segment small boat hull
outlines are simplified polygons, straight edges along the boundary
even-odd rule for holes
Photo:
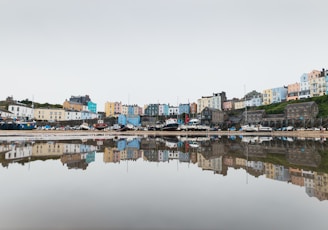
[[[28,122],[30,121],[23,122],[17,121],[11,121],[9,122],[3,121],[1,122],[0,123],[0,130],[32,130],[36,128],[36,122],[32,121]]]

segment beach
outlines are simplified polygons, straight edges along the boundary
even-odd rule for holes
[[[46,138],[55,137],[64,137],[68,139],[72,137],[89,138],[95,137],[110,138],[115,138],[123,136],[208,136],[215,135],[222,136],[226,135],[249,136],[278,136],[293,137],[316,138],[324,138],[328,137],[328,131],[283,131],[261,132],[252,132],[230,131],[147,131],[133,130],[121,132],[117,131],[93,130],[0,130],[0,138],[10,139],[15,137],[28,138],[37,137],[41,138],[48,137]]]

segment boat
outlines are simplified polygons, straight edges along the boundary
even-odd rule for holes
[[[90,130],[89,124],[85,122],[83,123],[78,127],[82,130]]]
[[[128,131],[129,129],[127,126],[123,125],[121,126],[119,126],[121,127],[115,130],[118,132]]]
[[[178,119],[172,118],[170,118],[166,120],[164,126],[162,128],[163,131],[176,131],[180,130],[180,126],[177,120]]]
[[[122,125],[117,129],[115,130],[120,132],[124,131],[137,130],[137,129],[134,125],[130,124],[125,124],[127,125]]]
[[[247,125],[249,124],[241,126],[241,130],[245,132],[254,132],[258,131],[258,127],[253,125]]]
[[[94,126],[94,128],[98,130],[102,130],[108,127],[108,124],[104,123],[104,121],[102,120],[98,120],[98,121]]]
[[[201,125],[201,123],[199,119],[191,119],[187,124],[183,125],[181,125],[181,130],[188,131],[206,131],[210,130],[210,127],[205,125]]]
[[[191,148],[198,148],[199,147],[199,143],[194,141],[192,142],[190,142],[189,145]]]
[[[2,120],[0,123],[0,130],[32,130],[36,128],[36,122],[34,121],[25,121],[17,120],[13,119],[15,120]]]
[[[254,144],[255,143],[259,143],[271,141],[274,139],[270,136],[243,136],[241,141],[245,143],[250,143]]]
[[[273,131],[272,127],[269,127],[260,125],[258,128],[258,131],[261,132],[272,132]]]
[[[241,130],[245,132],[271,132],[272,130],[272,128],[270,127],[259,125],[245,125],[241,127]]]

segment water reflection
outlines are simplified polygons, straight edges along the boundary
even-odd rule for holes
[[[226,176],[229,168],[243,169],[255,177],[264,176],[269,179],[288,183],[305,188],[306,194],[310,197],[316,197],[319,201],[328,200],[328,145],[324,138],[312,139],[260,137],[256,136],[227,136],[181,137],[169,137],[155,136],[146,138],[96,139],[65,141],[6,141],[0,143],[0,161],[3,167],[9,168],[11,164],[25,164],[32,161],[41,160],[59,160],[69,169],[77,169],[86,170],[91,163],[95,161],[96,152],[103,153],[103,162],[110,164],[119,163],[123,161],[134,161],[141,159],[151,162],[167,162],[175,160],[181,163],[193,164],[206,171],[211,171],[215,174]]]

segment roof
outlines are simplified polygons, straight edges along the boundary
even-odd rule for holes
[[[317,104],[313,101],[309,102],[306,102],[294,103],[286,105],[286,108],[291,107],[300,107],[303,106],[301,107],[306,106],[312,106],[313,104]]]

